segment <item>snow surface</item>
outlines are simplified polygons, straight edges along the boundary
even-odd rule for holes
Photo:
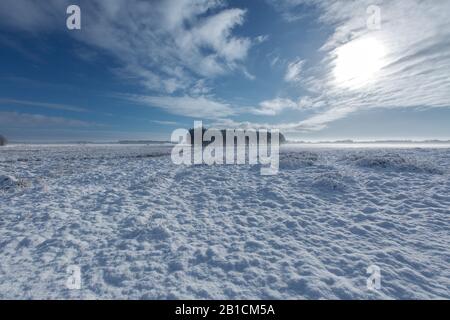
[[[385,299],[450,298],[450,148],[307,148],[291,145],[282,149],[279,175],[261,176],[258,166],[242,165],[205,166],[177,166],[171,163],[169,147],[125,145],[13,145],[0,149],[0,298],[40,299],[61,298],[204,299],[321,299]],[[374,264],[381,268],[381,290],[369,291],[366,286],[366,268]],[[69,290],[66,286],[69,265],[80,265],[82,273],[82,290]]]

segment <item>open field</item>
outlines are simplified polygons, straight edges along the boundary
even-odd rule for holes
[[[262,177],[258,167],[246,165],[206,166],[177,166],[171,163],[169,147],[126,145],[56,145],[11,145],[0,150],[0,298],[81,298],[85,299],[110,298],[164,299],[168,298],[259,299],[340,298],[345,299],[376,298],[450,298],[450,148],[318,148],[290,145],[282,149],[279,175]],[[376,292],[366,289],[367,267],[374,264],[381,268],[382,288]],[[67,269],[71,264],[81,266],[82,290],[66,289]]]

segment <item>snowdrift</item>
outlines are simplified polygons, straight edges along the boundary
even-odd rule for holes
[[[380,154],[366,153],[350,155],[346,159],[358,166],[366,168],[383,169],[417,173],[440,174],[444,173],[442,169],[438,167],[430,161],[423,160],[419,160],[415,157],[410,155],[401,155],[397,153],[388,152]]]
[[[305,151],[300,152],[295,152],[283,154],[280,155],[280,169],[289,170],[295,170],[300,169],[305,167],[314,166],[319,160],[319,156],[317,153]]]

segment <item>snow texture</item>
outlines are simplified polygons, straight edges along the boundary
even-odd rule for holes
[[[283,148],[280,158],[280,173],[275,176],[263,176],[251,165],[193,166],[177,166],[172,164],[168,147],[122,145],[50,146],[11,145],[0,150],[0,298],[39,299],[95,299],[99,298],[164,299],[424,299],[450,298],[450,182],[449,177],[450,149],[374,149],[303,148],[292,146]],[[381,290],[371,291],[366,288],[367,267],[374,264],[381,268]],[[69,290],[66,286],[69,265],[81,266],[82,290]]]

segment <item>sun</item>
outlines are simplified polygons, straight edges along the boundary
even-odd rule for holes
[[[385,63],[386,49],[382,42],[374,38],[363,38],[361,39],[357,39],[343,45],[335,50],[336,59],[333,73],[336,86],[352,89],[358,89],[374,81]]]

